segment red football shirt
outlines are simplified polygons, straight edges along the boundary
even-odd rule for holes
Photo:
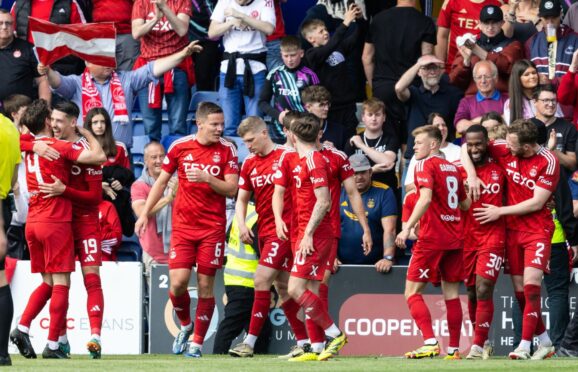
[[[481,246],[486,247],[497,247],[504,246],[505,240],[505,219],[501,218],[491,223],[481,224],[475,219],[473,215],[475,208],[481,208],[485,204],[489,204],[497,206],[502,206],[506,187],[506,177],[502,168],[492,161],[475,168],[478,177],[482,182],[480,198],[476,201],[472,201],[472,204],[468,212],[464,213],[465,227],[465,237],[464,248],[476,249]]]
[[[513,155],[507,148],[505,140],[497,140],[490,143],[488,149],[491,155],[505,171],[507,179],[507,205],[514,205],[529,199],[533,197],[534,189],[537,186],[554,193],[559,179],[559,163],[555,155],[545,148],[541,147],[537,154],[528,158],[524,158]],[[543,231],[551,233],[555,230],[550,210],[545,205],[541,210],[521,216],[507,216],[506,221],[507,229],[528,232],[536,232]]]
[[[207,183],[188,182],[185,171],[192,169],[199,169],[212,175],[224,181],[225,175],[238,173],[237,153],[234,145],[223,139],[216,143],[209,145],[203,145],[198,142],[195,135],[190,135],[174,141],[170,147],[163,162],[162,170],[171,174],[177,171],[179,185],[173,207],[172,223],[174,228],[191,229],[224,230],[226,226],[225,197],[217,193]]]
[[[28,222],[50,222],[54,223],[65,222],[70,222],[72,219],[72,205],[71,201],[61,196],[44,198],[45,194],[40,193],[39,188],[39,183],[53,183],[52,175],[59,179],[65,184],[69,183],[71,169],[73,162],[77,160],[84,149],[80,146],[69,142],[47,137],[37,137],[34,139],[43,141],[60,153],[60,157],[56,160],[50,161],[43,158],[31,151],[26,151],[25,155],[26,175],[26,179],[28,190],[30,195],[29,206]]]
[[[94,23],[109,22],[114,22],[117,34],[131,34],[131,17],[133,4],[133,0],[92,0],[93,5],[92,18]]]
[[[431,189],[433,193],[431,202],[427,210],[420,220],[418,243],[421,248],[436,250],[443,250],[460,249],[463,245],[463,227],[462,214],[459,208],[459,202],[466,199],[465,191],[462,185],[462,178],[458,169],[455,165],[438,156],[431,156],[416,163],[414,181],[419,196],[422,187]]]
[[[448,43],[448,56],[445,64],[449,68],[452,64],[455,57],[458,52],[456,42],[456,38],[467,33],[471,33],[477,36],[480,32],[478,24],[481,10],[484,6],[489,5],[502,6],[503,2],[496,0],[480,0],[476,1],[468,0],[445,0],[440,11],[437,22],[439,27],[449,28],[450,32]]]
[[[116,156],[108,158],[106,162],[102,165],[103,167],[108,166],[112,166],[116,165],[124,167],[130,170],[130,165],[127,148],[122,142],[116,142],[116,146],[117,152]]]
[[[302,238],[311,217],[317,199],[314,192],[315,189],[323,187],[329,187],[329,177],[330,171],[329,160],[318,151],[312,150],[299,160],[301,168],[296,186],[297,190],[296,195],[296,207],[298,215],[298,239]],[[314,236],[323,239],[328,239],[334,237],[334,232],[331,220],[330,213],[327,213],[322,220],[314,232]]]
[[[82,164],[75,164],[71,167],[69,184],[71,188],[80,191],[88,191],[90,188],[90,184],[94,184],[101,190],[99,194],[102,194],[102,167]],[[80,201],[72,200],[73,210],[73,216],[75,220],[80,219],[90,221],[94,223],[98,220],[98,204],[91,205]],[[88,143],[86,139],[83,137],[76,142],[76,145],[80,146],[85,149],[89,149]]]
[[[280,157],[279,163],[279,167],[275,175],[274,184],[285,188],[284,201],[283,219],[289,231],[290,241],[296,241],[298,233],[298,216],[297,211],[293,209],[294,204],[294,200],[296,193],[296,185],[301,169],[300,160],[296,151],[291,148],[287,148]]]
[[[329,161],[329,166],[330,170],[329,175],[329,185],[332,203],[330,213],[331,222],[333,227],[335,238],[341,238],[340,198],[342,182],[354,175],[354,172],[346,155],[342,152],[331,146],[323,146],[321,152]]]
[[[239,188],[253,193],[258,217],[258,233],[259,237],[263,237],[276,236],[275,218],[271,210],[272,202],[272,198],[275,186],[274,181],[276,173],[279,168],[280,158],[286,149],[286,147],[277,145],[270,153],[265,156],[260,156],[252,154],[246,157],[241,169],[239,183]],[[285,192],[284,197],[284,205],[291,205],[291,196],[290,192]],[[290,208],[284,208],[283,215],[283,220],[290,220],[291,216]]]
[[[410,191],[410,192],[406,194],[402,208],[402,211],[401,222],[408,222],[415,207],[418,197],[418,195],[416,191]]]
[[[180,37],[173,29],[170,23],[164,15],[158,23],[154,26],[152,30],[141,38],[141,52],[140,56],[147,60],[160,58],[174,53],[182,49],[190,43],[187,35]],[[132,12],[132,20],[141,19],[147,22],[154,18],[154,4],[149,0],[135,0]],[[167,0],[167,4],[175,15],[181,14],[192,15],[191,5],[191,1],[181,0]]]

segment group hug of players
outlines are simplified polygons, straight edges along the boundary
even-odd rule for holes
[[[202,345],[215,308],[214,277],[223,262],[225,246],[225,198],[236,198],[236,217],[242,242],[249,244],[256,238],[245,223],[248,202],[253,197],[258,215],[258,244],[261,254],[255,277],[255,294],[249,331],[244,340],[229,351],[232,356],[250,357],[270,309],[270,286],[274,284],[297,343],[286,357],[289,361],[315,361],[331,359],[348,341],[328,313],[328,285],[340,235],[339,200],[341,186],[345,189],[365,234],[359,248],[368,254],[373,244],[360,195],[356,189],[353,170],[345,154],[319,142],[321,127],[319,120],[309,113],[288,113],[283,123],[288,143],[276,146],[269,137],[266,123],[258,117],[247,117],[237,129],[250,153],[239,170],[235,146],[223,138],[224,111],[215,103],[200,103],[196,116],[198,133],[177,140],[168,148],[161,173],[153,185],[134,230],[141,235],[175,171],[179,186],[173,206],[171,245],[169,255],[169,296],[181,326],[172,348],[174,353],[197,358],[202,356]],[[409,309],[423,336],[425,345],[405,354],[408,359],[439,356],[440,346],[433,332],[431,316],[421,294],[428,282],[441,283],[446,305],[450,338],[446,359],[461,359],[459,348],[462,312],[458,295],[459,283],[465,281],[470,293],[470,316],[475,326],[475,338],[467,359],[486,359],[493,353],[487,338],[493,315],[492,291],[503,261],[513,280],[515,294],[523,312],[522,342],[509,356],[513,359],[529,359],[532,337],[537,334],[540,343],[531,359],[549,358],[555,352],[541,319],[540,286],[543,274],[549,271],[550,239],[554,228],[551,213],[545,206],[558,182],[560,164],[551,152],[537,144],[537,129],[532,122],[521,120],[509,125],[507,139],[489,142],[486,129],[477,124],[467,129],[460,166],[447,162],[439,150],[443,138],[438,128],[429,125],[414,130],[416,159],[415,182],[417,192],[407,198],[404,207],[408,212],[395,243],[403,248],[408,238],[417,238],[407,276],[405,293]],[[85,261],[98,261],[98,234],[92,209],[80,198],[99,180],[99,166],[106,159],[97,141],[87,131],[75,129],[78,110],[71,102],[57,105],[48,117],[41,117],[42,101],[35,101],[28,109],[21,121],[36,138],[22,138],[31,197],[27,233],[31,249],[32,270],[43,274],[44,282],[32,294],[17,328],[10,336],[24,356],[35,357],[28,335],[29,324],[51,297],[48,344],[42,356],[49,358],[66,358],[65,318],[68,302],[69,273],[74,270],[74,251],[80,258],[89,299],[88,307],[92,332],[88,348],[93,357],[100,357],[100,328],[104,306],[96,262],[88,266]],[[194,266],[197,278],[198,304],[192,320],[187,286]],[[99,288],[99,303],[94,302],[95,288]],[[99,308],[100,318],[89,311]]]

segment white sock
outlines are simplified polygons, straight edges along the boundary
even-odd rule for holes
[[[301,340],[297,340],[297,346],[302,348],[304,345],[310,343],[310,340],[308,339],[305,339]]]
[[[459,348],[455,347],[448,347],[447,350],[447,354],[450,355],[454,354],[457,351],[459,351]]]
[[[29,334],[29,328],[21,325],[19,323],[17,326],[18,330],[24,333]]]
[[[190,349],[192,347],[198,347],[202,352],[202,345],[194,342],[191,342],[189,345]]]
[[[58,342],[58,343],[63,344],[69,343],[68,342],[67,334],[65,334],[60,336],[59,335]]]
[[[523,340],[521,340],[519,345],[518,348],[518,349],[522,349],[529,352],[531,347],[531,341]]]
[[[426,339],[424,343],[426,345],[436,345],[438,343],[436,339],[434,338],[429,338],[431,339]]]
[[[100,337],[101,336],[97,334],[93,334],[92,333],[91,338],[96,340],[100,342],[101,341]]]
[[[331,326],[324,331],[327,336],[334,338],[340,335],[341,333],[341,332],[337,326],[333,323]]]
[[[471,348],[473,350],[475,350],[479,352],[483,352],[483,347],[475,344],[473,344]]]
[[[57,350],[59,347],[58,342],[54,341],[48,341],[48,345],[49,349],[53,350]]]
[[[552,343],[547,331],[546,331],[539,335],[538,336],[540,346],[548,347],[552,346]]]
[[[323,351],[324,347],[324,343],[314,343],[310,345],[313,352],[317,353],[321,353]]]
[[[250,334],[247,334],[247,335],[244,341],[243,342],[248,345],[252,348],[254,349],[256,341],[257,341],[258,337]]]
[[[181,325],[181,331],[190,331],[192,329],[193,325],[193,323],[191,322],[187,325]]]

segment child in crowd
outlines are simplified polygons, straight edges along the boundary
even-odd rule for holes
[[[302,112],[306,111],[301,100],[301,91],[308,86],[320,84],[316,73],[301,62],[304,55],[300,40],[293,36],[286,36],[281,41],[280,48],[283,65],[276,68],[269,72],[259,100],[259,109],[265,114],[270,116],[273,120],[271,131],[271,138],[278,143],[284,143],[286,138],[283,132],[282,122],[286,114],[291,110]]]
[[[316,19],[305,21],[301,28],[301,34],[313,47],[306,52],[306,58],[308,65],[312,67],[319,77],[321,84],[329,90],[333,99],[331,108],[329,112],[329,122],[345,126],[348,138],[354,135],[358,122],[356,115],[356,97],[357,93],[352,82],[351,73],[346,62],[351,55],[362,34],[360,25],[346,37],[350,25],[362,16],[362,10],[352,3],[345,14],[343,22],[331,37],[323,21]]]

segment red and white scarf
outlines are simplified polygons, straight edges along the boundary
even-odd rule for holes
[[[125,123],[129,122],[128,110],[127,109],[125,95],[118,76],[116,72],[113,72],[110,81],[110,85],[114,114],[112,120],[116,122]],[[92,79],[92,76],[86,68],[81,77],[82,91],[82,111],[83,117],[87,114],[90,109],[98,107],[104,107],[99,93]]]

